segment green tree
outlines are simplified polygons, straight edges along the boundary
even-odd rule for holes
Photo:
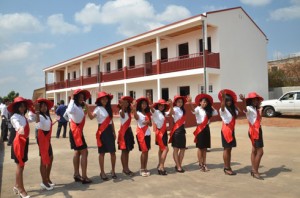
[[[14,91],[10,91],[12,92],[9,92],[7,96],[6,96],[2,98],[4,99],[6,97],[8,99],[10,100],[8,101],[13,101],[14,99],[15,98],[19,96],[19,93]]]
[[[274,71],[270,70],[269,69],[268,75],[269,87],[280,87],[285,86],[285,80],[286,78],[285,73],[284,71],[279,69],[279,70]]]

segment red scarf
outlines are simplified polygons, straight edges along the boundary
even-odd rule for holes
[[[19,162],[19,164],[22,168],[23,166],[24,168],[25,164],[23,161],[25,149],[27,139],[29,136],[30,129],[29,126],[27,119],[25,117],[26,121],[26,124],[24,128],[24,133],[23,135],[18,133],[17,131],[17,133],[13,143],[13,147],[16,159],[17,158]]]
[[[50,163],[50,157],[48,151],[49,151],[52,131],[52,122],[51,124],[50,130],[47,134],[46,136],[43,131],[44,130],[38,129],[38,137],[37,135],[38,141],[39,144],[38,144],[41,156],[43,166],[44,165],[49,165]]]
[[[259,112],[257,109],[257,116],[255,121],[253,125],[251,124],[249,120],[248,119],[249,126],[249,130],[250,138],[252,142],[252,144],[254,144],[254,140],[258,140],[259,138],[259,132],[261,120],[261,117]]]
[[[83,128],[85,124],[85,115],[82,120],[79,124],[78,126],[71,118],[70,121],[71,119],[70,124],[70,126],[73,137],[76,147],[79,147],[83,145],[82,138]]]
[[[184,115],[178,120],[177,120],[172,129],[170,133],[170,136],[169,143],[173,142],[172,141],[172,137],[174,133],[177,129],[183,125],[186,119],[186,115]]]
[[[141,128],[137,125],[137,131],[136,129],[137,137],[138,141],[142,152],[147,152],[148,150],[147,146],[145,142],[145,135],[147,130],[149,126],[147,125],[145,125],[145,126]],[[146,115],[145,120],[145,121],[149,121],[149,119],[150,121],[149,116]]]
[[[162,129],[158,129],[156,126],[156,141],[158,144],[161,151],[165,150],[166,146],[164,144],[162,139],[167,130],[165,129],[167,128],[166,125],[166,118],[164,118],[164,122],[161,128]]]
[[[98,128],[97,132],[96,133],[97,146],[100,147],[102,147],[101,135],[103,132],[108,126],[111,121],[111,117],[109,116],[107,116],[103,122],[102,122]]]
[[[197,138],[198,134],[200,134],[206,126],[207,125],[209,120],[208,119],[207,115],[205,115],[205,117],[202,123],[198,125],[196,129],[193,133],[195,137],[194,140],[195,143],[197,143]]]
[[[233,116],[232,119],[229,124],[225,124],[223,121],[222,126],[222,132],[225,139],[227,143],[231,143],[229,142],[233,141],[233,136],[232,134],[234,130],[235,124],[235,119]]]
[[[126,132],[130,125],[131,121],[131,115],[132,114],[128,113],[128,117],[129,117],[127,121],[123,124],[122,124],[120,129],[118,133],[118,142],[120,149],[124,150],[125,148],[126,150],[126,143],[124,137]]]

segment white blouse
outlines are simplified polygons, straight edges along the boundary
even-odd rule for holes
[[[206,111],[202,108],[203,107],[197,106],[194,111],[193,114],[195,114],[197,124],[201,124],[203,122],[206,115]],[[218,112],[214,109],[212,113],[212,116],[214,116],[218,115]]]
[[[125,117],[123,119],[121,115],[122,110],[119,111],[121,123],[122,126],[129,118],[129,116],[127,112],[124,112]]]
[[[181,110],[182,109],[176,106],[174,107],[173,108],[174,112],[173,116],[174,120],[174,122],[177,122],[183,115],[183,111]]]
[[[137,119],[137,124],[139,128],[143,128],[145,125],[143,123],[146,119],[146,115],[145,115],[142,113],[138,111],[137,112],[137,113],[139,117],[138,121]],[[148,127],[146,132],[145,134],[146,136],[150,136],[151,134],[150,128]]]
[[[75,100],[71,99],[68,106],[66,111],[69,118],[70,119],[72,119],[75,123],[80,124],[83,119],[85,115],[82,107],[81,106],[77,106],[74,101]]]
[[[29,118],[27,119],[26,117],[16,113],[14,113],[10,119],[11,121],[11,123],[15,130],[18,131],[21,127],[25,128],[26,124],[26,119],[29,121],[27,122],[31,122],[35,121],[34,117],[29,115]]]
[[[257,111],[254,107],[250,106],[245,107],[247,108],[247,112],[243,112],[245,113],[248,120],[252,125],[255,123],[257,116]]]
[[[96,115],[96,118],[99,124],[102,124],[104,121],[109,115],[107,111],[104,107],[100,106],[98,106],[94,109],[93,114]],[[110,124],[112,124],[112,120],[111,119]]]
[[[232,119],[232,115],[231,114],[227,109],[225,106],[224,111],[222,111],[220,107],[219,112],[222,119],[225,124],[229,124],[230,123]],[[238,115],[238,110],[236,110],[236,115]]]
[[[165,117],[162,113],[161,111],[157,110],[156,109],[152,115],[152,118],[158,129],[161,129],[163,125],[165,118]]]

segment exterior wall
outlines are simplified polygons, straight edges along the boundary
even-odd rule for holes
[[[93,75],[97,74],[97,67],[99,64],[99,60],[95,60],[91,61],[88,61],[83,63],[83,76],[87,76],[88,74],[87,68],[88,69],[90,66],[91,68],[91,75]],[[78,69],[80,70],[80,66],[77,67],[79,67]]]
[[[284,94],[290,91],[296,91],[300,90],[300,86],[295,86],[291,87],[280,87],[272,88],[269,92],[269,99],[277,99],[283,95]]]
[[[226,88],[234,90],[237,94],[241,93],[245,94],[252,91],[256,91],[257,92],[267,99],[268,97],[268,85],[267,62],[267,41],[265,37],[241,9],[235,9],[230,11],[213,13],[207,16],[207,22],[218,26],[218,34],[220,53],[221,89]]]

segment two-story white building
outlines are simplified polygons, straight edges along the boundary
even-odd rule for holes
[[[94,104],[98,91],[103,90],[114,95],[113,104],[117,104],[119,98],[123,95],[129,95],[135,98],[142,96],[150,96],[154,102],[161,98],[168,99],[177,94],[184,95],[191,95],[193,99],[197,94],[205,91],[213,96],[214,100],[218,102],[217,95],[220,90],[226,88],[231,89],[239,93],[247,93],[251,91],[256,91],[264,97],[268,98],[267,37],[245,11],[240,7],[209,12],[188,18],[141,34],[95,50],[51,66],[44,69],[46,82],[46,97],[53,93],[55,103],[62,99],[68,102],[70,91],[79,88],[91,91],[92,97],[89,103]],[[54,82],[48,82],[49,75],[53,75]],[[203,81],[206,75],[206,83]]]

